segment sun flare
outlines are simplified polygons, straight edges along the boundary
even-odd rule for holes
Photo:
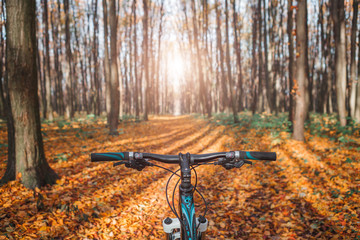
[[[184,76],[185,70],[185,63],[182,56],[178,50],[174,50],[170,52],[169,52],[167,57],[168,71],[168,81],[174,85],[176,87],[180,86],[180,82]]]

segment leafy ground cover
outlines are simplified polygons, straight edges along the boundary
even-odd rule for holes
[[[120,123],[120,136],[109,136],[104,120],[82,119],[72,122],[62,121],[42,124],[46,155],[51,166],[61,177],[56,185],[34,190],[25,189],[17,180],[0,187],[0,239],[62,238],[67,239],[158,239],[162,237],[161,219],[171,215],[164,194],[166,182],[170,174],[158,168],[148,168],[140,172],[122,167],[114,168],[111,163],[90,163],[90,152],[121,151],[133,150],[176,155],[179,151],[195,153],[235,150],[277,151],[278,162],[259,162],[241,169],[227,171],[220,166],[204,166],[197,168],[199,189],[209,203],[207,217],[210,221],[207,239],[360,239],[360,165],[359,136],[355,126],[350,132],[334,131],[328,122],[329,131],[325,126],[315,130],[308,127],[306,144],[291,140],[286,117],[280,116],[284,122],[269,115],[258,115],[252,118],[246,113],[240,115],[241,123],[235,125],[222,116],[215,116],[210,122],[189,116],[173,117],[152,117],[149,122],[135,123],[131,121]],[[0,131],[0,175],[4,174],[6,163],[6,132],[3,126]],[[196,208],[199,213],[205,210],[200,197],[196,196]],[[328,121],[321,116],[315,116],[320,125]]]

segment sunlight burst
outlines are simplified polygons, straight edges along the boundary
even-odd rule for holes
[[[176,49],[168,53],[167,59],[168,69],[168,81],[175,87],[179,87],[181,81],[184,76],[185,68],[185,63],[182,56],[179,51]]]

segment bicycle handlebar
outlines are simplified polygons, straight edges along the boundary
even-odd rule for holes
[[[108,161],[117,161],[139,159],[146,159],[155,160],[166,163],[177,164],[179,163],[179,155],[168,155],[147,153],[135,152],[110,152],[108,153],[91,153],[91,162]],[[229,152],[219,152],[204,154],[191,154],[191,162],[197,163],[201,162],[205,162],[219,158],[231,158],[243,160],[265,160],[276,161],[276,152],[267,152],[245,151],[231,151]]]

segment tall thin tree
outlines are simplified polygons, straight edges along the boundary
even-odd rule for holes
[[[49,29],[48,6],[48,2],[47,0],[43,0],[43,9],[44,7],[43,14],[43,21],[45,24],[44,34],[45,48],[45,57],[44,55],[45,61],[45,72],[44,76],[46,89],[46,118],[51,121],[53,120],[53,111],[51,101],[51,83],[50,68],[50,64],[49,43]]]
[[[115,0],[110,0],[109,13],[110,28],[111,34],[110,40],[111,62],[111,87],[110,94],[111,98],[110,111],[110,122],[109,126],[111,135],[115,135],[119,132],[117,132],[119,113],[119,106],[120,102],[119,95],[119,81],[117,63],[117,24],[116,9],[116,5]]]
[[[0,185],[10,181],[15,180],[16,171],[15,168],[15,135],[14,122],[13,115],[11,111],[11,107],[8,82],[7,71],[3,72],[3,65],[4,61],[7,62],[6,57],[5,40],[3,34],[6,30],[6,24],[1,25],[0,32],[1,46],[0,73],[1,71],[0,87],[2,91],[1,97],[4,104],[4,111],[6,112],[7,140],[8,145],[7,160],[6,169],[4,174],[0,181]],[[1,20],[4,20],[5,13],[4,0],[2,0],[1,5]]]
[[[144,120],[146,121],[148,120],[149,96],[149,66],[148,45],[148,13],[149,11],[148,0],[143,0],[143,8],[144,12],[143,23],[143,59],[145,78],[145,83],[144,104]]]
[[[135,84],[134,97],[135,111],[135,115],[136,121],[139,121],[140,115],[140,110],[139,95],[140,87],[137,69],[138,71],[137,64],[137,60],[138,62],[137,55],[137,26],[136,7],[136,0],[133,0],[132,9],[133,16],[134,34],[133,38],[134,46],[134,72]]]
[[[70,30],[70,19],[69,4],[69,0],[64,0],[65,23],[65,40],[66,54],[67,66],[66,87],[65,114],[67,118],[71,118],[74,116],[73,101],[72,86],[74,77],[73,76],[72,53],[70,41],[71,41]]]
[[[217,48],[219,56],[219,63],[221,74],[221,81],[220,79],[221,85],[221,91],[222,89],[221,96],[220,111],[223,111],[225,107],[226,109],[228,106],[228,93],[226,81],[226,76],[224,63],[225,63],[224,53],[222,43],[221,25],[221,21],[220,16],[221,16],[219,6],[220,4],[218,0],[217,0],[215,4],[216,16],[216,24],[217,22],[216,30],[216,34]]]
[[[239,23],[238,15],[236,9],[236,1],[232,0],[233,14],[233,21],[234,41],[234,46],[236,55],[237,69],[237,78],[238,76],[237,90],[239,95],[238,100],[238,110],[241,111],[243,110],[243,82],[241,59],[241,44],[240,46],[241,41],[239,40],[238,31],[238,21]]]
[[[288,42],[289,59],[288,70],[289,92],[289,115],[288,120],[292,123],[292,127],[293,125],[294,116],[295,112],[293,86],[294,86],[294,78],[293,80],[294,72],[294,54],[293,37],[293,33],[292,35],[293,29],[293,11],[292,0],[288,0],[288,6],[287,27]]]
[[[350,114],[352,118],[355,118],[356,101],[356,97],[358,93],[359,95],[360,93],[357,92],[357,87],[358,83],[356,77],[356,58],[355,60],[356,52],[356,40],[357,26],[358,10],[359,0],[353,0],[353,17],[352,21],[351,38],[351,48],[350,55],[351,53],[350,60],[350,80],[351,86],[350,107]]]
[[[107,8],[108,8],[107,4],[107,0],[103,0],[102,2],[103,6],[103,12],[104,32],[104,67],[105,87],[105,93],[106,91],[105,97],[106,103],[107,121],[109,125],[110,107],[111,102],[110,95],[110,88],[111,90],[110,83],[111,76],[110,65],[109,57],[108,42],[108,19]]]
[[[98,30],[98,16],[97,12],[98,6],[98,0],[94,0],[93,3],[93,29],[94,27],[93,34],[93,49],[92,49],[94,65],[93,70],[94,68],[94,79],[93,77],[95,89],[93,90],[95,91],[94,96],[94,114],[99,116],[101,112],[100,105],[100,80],[99,73],[98,68],[99,70],[98,55],[98,50],[99,52],[98,43],[98,36],[97,38]]]
[[[355,119],[357,123],[360,123],[360,84],[358,81],[357,88],[356,104],[355,113]],[[358,48],[358,75],[357,80],[360,81],[360,45]],[[360,33],[358,33],[358,41],[360,44]]]
[[[331,9],[332,13],[332,17],[334,25],[335,49],[335,73],[336,89],[337,105],[341,127],[346,125],[346,32],[345,19],[344,0],[332,0]]]
[[[296,91],[295,96],[295,113],[294,126],[293,139],[300,141],[305,141],[304,132],[304,124],[308,109],[307,108],[306,100],[306,96],[308,76],[308,64],[307,57],[308,51],[307,34],[307,0],[298,0],[298,5],[296,17],[296,51],[297,53],[295,82],[294,87]]]
[[[258,16],[257,18],[258,12],[254,3],[252,6],[252,19],[253,17],[252,26],[252,55],[251,74],[251,81],[252,101],[252,106],[251,104],[252,113],[255,114],[257,102],[258,91],[256,81],[257,60],[256,50],[257,48],[257,36]]]
[[[230,50],[229,33],[229,15],[228,0],[225,0],[225,6],[226,26],[226,56],[227,70],[228,80],[230,91],[230,101],[233,113],[233,119],[236,124],[238,122],[237,111],[236,103],[235,92],[232,76],[231,69]]]

